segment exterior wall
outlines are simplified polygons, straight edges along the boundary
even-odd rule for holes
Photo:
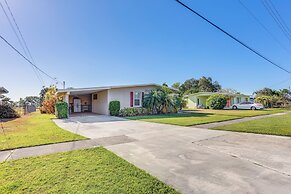
[[[73,104],[73,99],[76,97],[80,99],[81,99],[81,104],[84,105],[91,105],[91,95],[89,94],[87,95],[75,95],[69,96],[69,104]]]
[[[108,111],[109,105],[108,96],[109,90],[104,90],[106,91],[102,91],[100,92],[94,93],[91,95],[92,101],[92,112],[95,113],[108,115],[109,113],[109,109]],[[97,99],[95,100],[93,99],[93,95],[96,94],[97,94]]]
[[[196,101],[197,103],[197,98],[194,96],[189,96],[187,100],[187,108],[192,109],[196,109],[197,108],[197,104]]]
[[[199,105],[205,108],[206,108],[206,101],[209,96],[198,96],[200,97],[194,96],[189,96],[187,106],[189,108],[197,108]],[[199,104],[198,102],[199,100]]]
[[[145,92],[153,89],[158,87],[156,86],[141,86],[143,87],[138,87],[122,88],[118,88],[110,89],[108,95],[108,103],[111,101],[116,100],[120,101],[120,103],[121,109],[130,107],[130,92],[140,91],[141,92]]]

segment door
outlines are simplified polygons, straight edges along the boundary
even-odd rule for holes
[[[81,112],[81,100],[79,99],[74,99],[74,112]]]

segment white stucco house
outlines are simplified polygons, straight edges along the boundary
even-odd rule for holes
[[[96,87],[84,88],[60,89],[58,89],[57,93],[63,100],[69,104],[69,113],[75,113],[90,112],[100,114],[109,115],[109,105],[110,101],[116,100],[120,101],[121,108],[136,107],[142,107],[142,101],[144,94],[155,88],[161,87],[157,84],[138,84],[136,85],[107,86]]]

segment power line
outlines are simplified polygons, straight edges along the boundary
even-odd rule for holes
[[[0,34],[0,38],[7,44],[16,52],[29,63],[32,65],[38,70],[51,79],[55,81],[56,81],[56,78],[55,78],[51,76],[41,69],[34,64],[26,57],[11,44],[1,35]]]
[[[5,9],[4,8],[3,4],[2,4],[0,0],[0,5],[9,23],[9,24],[11,27],[14,33],[17,38],[19,43],[23,50],[26,56],[27,54],[27,53],[24,47],[24,46],[21,41],[16,31],[16,30],[13,25]]]
[[[272,8],[267,1],[265,1],[261,0],[262,3],[265,8],[269,14],[273,19],[279,28],[288,40],[291,42],[291,37],[288,31],[284,25],[281,21],[279,17],[277,16],[275,12]]]
[[[9,23],[15,34],[20,44],[23,49],[26,56],[28,59],[28,55],[34,64],[35,62],[33,58],[25,40],[18,25],[10,7],[7,1],[5,0],[4,0],[10,14],[17,29],[19,34],[20,34],[21,40],[20,39],[14,27],[3,6],[1,2],[0,3],[4,13],[5,13],[6,17],[9,22]],[[33,66],[32,67],[32,68],[37,77],[44,87],[45,84],[43,79],[38,70]],[[21,41],[22,39],[22,43]],[[24,43],[24,47],[23,45]]]
[[[196,15],[198,16],[222,32],[240,44],[254,53],[259,56],[273,65],[286,72],[289,74],[291,74],[291,72],[283,67],[277,64],[269,59],[259,52],[249,46],[245,43],[240,40],[232,35],[215,24],[203,16],[201,15],[197,12],[180,1],[178,0],[175,1],[177,2],[192,12]]]
[[[285,22],[283,18],[282,19],[281,15],[274,5],[271,0],[268,0],[271,6],[275,11],[277,13],[278,17],[283,25],[288,32],[290,36],[291,32],[291,31],[288,26]]]
[[[252,16],[254,20],[256,20],[259,25],[273,38],[273,40],[277,42],[279,46],[291,55],[290,49],[289,51],[278,39],[277,39],[275,35],[270,32],[270,31],[259,19],[241,0],[238,0],[238,1],[247,12]]]

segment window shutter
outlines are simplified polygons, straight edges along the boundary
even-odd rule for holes
[[[144,98],[144,92],[142,92],[142,95],[141,106],[143,106]]]
[[[133,107],[133,92],[130,92],[130,107]]]

